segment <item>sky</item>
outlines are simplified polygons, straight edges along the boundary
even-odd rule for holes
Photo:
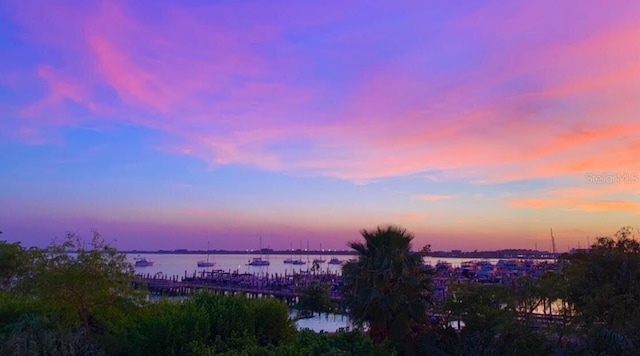
[[[88,237],[92,228],[120,249],[204,249],[210,240],[212,249],[254,249],[263,246],[282,250],[309,240],[310,248],[345,249],[347,241],[359,240],[359,231],[393,223],[415,234],[414,247],[430,244],[434,250],[520,248],[551,250],[550,227],[561,251],[640,222],[640,2],[636,1],[259,1],[0,1],[0,226],[1,238],[28,246],[44,246],[69,232]]]

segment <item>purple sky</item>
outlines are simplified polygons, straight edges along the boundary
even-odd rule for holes
[[[581,1],[331,2],[285,1],[107,1],[6,1],[0,7],[0,225],[4,239],[42,246],[69,230],[86,236],[95,227],[118,247],[156,249],[203,248],[210,239],[212,248],[257,248],[260,235],[265,246],[285,249],[301,240],[328,248],[344,248],[346,241],[358,239],[358,229],[398,223],[416,234],[416,245],[430,243],[436,249],[487,249],[513,247],[550,249],[549,228],[553,227],[561,249],[639,222],[640,207],[640,1]]]

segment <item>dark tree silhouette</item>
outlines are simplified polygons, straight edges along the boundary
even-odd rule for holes
[[[365,242],[351,242],[347,244],[358,253],[357,260],[346,263],[343,267],[344,288],[343,293],[349,314],[358,324],[368,323],[370,337],[378,344],[388,338],[394,345],[404,345],[411,340],[414,333],[427,322],[426,309],[430,303],[431,281],[431,272],[424,267],[422,258],[429,250],[428,245],[419,252],[411,252],[411,242],[415,237],[402,228],[392,226],[369,231],[365,230],[360,231]]]

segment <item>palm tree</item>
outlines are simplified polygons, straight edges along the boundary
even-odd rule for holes
[[[419,252],[411,252],[411,242],[415,236],[400,227],[389,226],[370,231],[364,230],[360,231],[365,242],[351,242],[347,244],[358,253],[357,260],[350,261],[343,266],[343,295],[350,317],[360,325],[367,323],[369,327],[369,334],[372,340],[379,343],[388,338],[394,344],[401,345],[406,343],[419,326],[425,325],[427,320],[426,309],[430,303],[431,281],[431,273],[423,264],[422,257],[430,250],[428,245]]]

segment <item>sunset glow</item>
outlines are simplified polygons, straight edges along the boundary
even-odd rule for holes
[[[561,1],[373,2],[241,1],[160,1],[4,2],[0,7],[0,225],[3,239],[41,246],[71,230],[85,236],[94,227],[121,249],[200,249],[211,239],[211,249],[257,249],[260,236],[264,246],[283,250],[308,239],[312,247],[345,249],[347,241],[357,239],[359,229],[397,223],[416,234],[416,245],[429,244],[435,249],[551,248],[548,229],[552,227],[561,251],[640,220],[640,1]]]

